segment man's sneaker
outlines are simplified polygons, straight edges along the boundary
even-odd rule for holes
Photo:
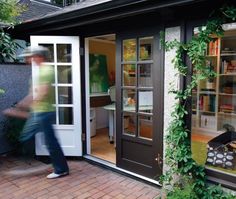
[[[47,179],[51,179],[58,178],[64,176],[69,175],[69,172],[65,172],[58,174],[57,174],[53,172],[54,173],[52,173],[48,175],[47,174]]]

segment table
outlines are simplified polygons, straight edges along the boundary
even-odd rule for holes
[[[115,112],[116,108],[115,103],[110,104],[102,107],[104,108],[104,109],[109,111],[109,137],[110,143],[114,143],[116,135],[116,114]],[[135,106],[133,105],[125,105],[124,107],[124,111],[135,111]],[[144,106],[139,106],[139,110],[152,110],[153,108],[153,106],[151,105],[142,105]]]

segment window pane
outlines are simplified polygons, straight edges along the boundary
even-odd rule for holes
[[[153,134],[153,130],[152,117],[143,116],[139,116],[138,122],[139,126],[138,128],[139,130],[139,135],[138,133],[139,137],[140,137],[148,139],[152,139]]]
[[[73,124],[73,108],[71,107],[59,107],[59,124]]]
[[[123,134],[128,135],[135,136],[136,128],[136,116],[134,114],[128,113],[124,113],[123,118]]]
[[[67,63],[69,62],[70,64],[71,60],[71,44],[57,44],[57,62]]]
[[[56,104],[56,100],[55,93],[56,89],[55,91],[55,87],[54,85],[52,90],[54,91],[51,92],[53,100],[53,103],[51,104]]]
[[[70,104],[74,103],[72,101],[73,98],[72,93],[72,87],[58,87],[58,103],[61,104]]]
[[[122,95],[123,103],[123,111],[134,112],[136,112],[136,106],[135,91],[134,89],[124,89],[123,92],[123,97]]]
[[[153,111],[153,91],[138,91],[139,95],[138,106],[139,112],[152,113]]]
[[[140,64],[138,65],[139,69],[139,77],[138,81],[139,83],[139,87],[151,87],[153,86],[152,81],[152,64]]]
[[[54,62],[54,49],[53,44],[39,44],[39,46],[42,46],[48,48],[49,52],[49,56],[47,62]]]
[[[135,71],[136,65],[134,64],[124,64],[123,67],[123,85],[126,86],[136,86],[136,69]]]
[[[192,90],[192,142],[191,144],[193,157],[196,162],[207,167],[209,169],[211,169],[235,176],[236,176],[236,135],[235,131],[236,127],[236,61],[236,35],[234,36],[230,33],[226,31],[224,37],[220,38],[215,38],[209,42],[206,54],[207,56],[206,67],[217,72],[217,76],[215,77],[199,81],[197,86]]]
[[[123,61],[136,61],[136,39],[127,39],[129,40],[124,40],[123,43]]]
[[[64,66],[58,65],[58,83],[72,83],[72,76],[71,71],[72,73],[72,67],[70,66]]]
[[[144,38],[140,38],[139,41],[139,60],[152,60],[153,58],[153,37],[146,37]]]

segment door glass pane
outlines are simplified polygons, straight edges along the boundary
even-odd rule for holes
[[[71,107],[59,107],[59,124],[73,124],[73,108]]]
[[[128,40],[124,40],[123,43],[123,61],[136,61],[136,39],[126,39]]]
[[[128,135],[135,136],[136,128],[136,118],[135,114],[128,113],[124,113],[123,116],[123,134]]]
[[[53,44],[39,44],[39,46],[41,46],[46,47],[49,51],[49,56],[47,62],[54,62],[54,49]]]
[[[54,88],[52,90],[54,91],[52,92],[51,93],[53,99],[53,103],[51,104],[56,104],[55,90],[55,86],[51,86]]]
[[[72,87],[58,87],[58,103],[61,104],[71,104],[73,103],[72,100],[73,99],[72,94],[73,94],[72,91]]]
[[[139,41],[139,60],[152,60],[153,58],[153,37],[143,37],[145,38],[140,38]]]
[[[153,91],[139,91],[138,94],[139,95],[138,106],[139,112],[152,113],[153,111]]]
[[[139,64],[138,66],[139,70],[139,74],[138,78],[139,77],[138,81],[139,87],[151,87],[153,86],[152,79],[152,64]]]
[[[138,129],[139,131],[138,136],[142,138],[151,139],[152,139],[153,134],[153,130],[152,117],[146,116],[139,116],[138,121]]]
[[[66,66],[58,65],[58,83],[72,83],[72,73],[71,75],[72,70],[72,66]]]
[[[136,84],[136,69],[135,71],[136,65],[134,64],[124,64],[123,67],[123,85],[126,86],[135,86]]]
[[[71,44],[57,44],[57,62],[67,63],[69,62],[70,64],[71,60]]]
[[[123,111],[134,112],[136,111],[136,106],[135,91],[134,89],[124,89],[123,92]]]

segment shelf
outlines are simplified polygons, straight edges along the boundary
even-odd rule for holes
[[[199,110],[200,113],[211,114],[215,114],[215,112],[211,111],[207,111]]]
[[[225,53],[220,55],[221,57],[228,56],[236,56],[236,53]]]
[[[219,93],[219,95],[230,96],[235,96],[236,98],[236,94],[232,94],[224,93]]]
[[[219,76],[236,76],[236,73],[226,73],[224,74],[219,74]]]
[[[228,113],[222,112],[218,112],[219,115],[226,116],[231,116],[236,117],[236,113]]]
[[[206,57],[213,58],[217,58],[217,55],[206,55]]]
[[[216,92],[210,91],[200,91],[199,94],[205,94],[212,95],[216,95]]]

